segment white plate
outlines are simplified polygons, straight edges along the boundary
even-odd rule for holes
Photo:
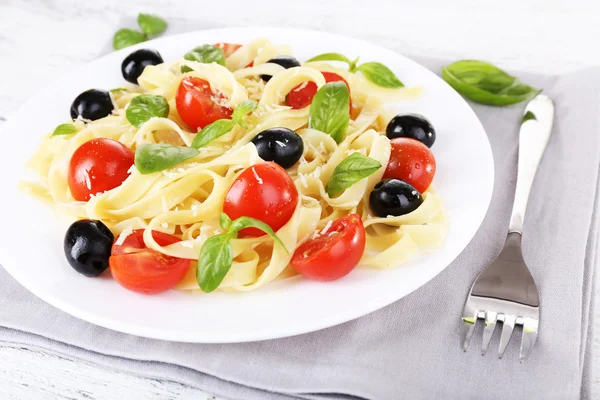
[[[0,262],[16,280],[40,298],[58,308],[86,321],[115,330],[146,337],[187,342],[237,342],[269,339],[300,334],[332,326],[364,315],[400,299],[435,277],[465,248],[482,222],[491,198],[494,177],[492,153],[484,129],[471,109],[456,92],[430,71],[397,53],[363,41],[315,31],[266,28],[239,28],[200,31],[158,39],[110,54],[89,64],[54,83],[30,100],[5,125],[3,130],[0,163],[0,185],[3,189],[0,211]],[[418,112],[428,117],[436,127],[437,139],[432,149],[437,159],[437,173],[434,183],[444,199],[450,222],[450,231],[445,247],[422,256],[395,269],[383,271],[359,267],[345,278],[334,282],[322,283],[296,278],[276,282],[254,292],[242,294],[214,293],[207,295],[194,295],[173,291],[154,296],[139,295],[125,290],[109,278],[87,278],[73,271],[65,259],[63,251],[63,235],[70,221],[56,217],[50,209],[16,189],[24,163],[33,153],[41,136],[69,118],[69,108],[72,101],[80,92],[93,87],[111,89],[125,84],[120,69],[121,61],[133,50],[146,47],[158,49],[166,61],[173,60],[199,44],[222,42],[244,43],[257,37],[266,37],[276,43],[290,45],[300,61],[320,53],[335,51],[366,61],[380,61],[390,67],[407,86],[424,85],[424,96],[419,100],[398,104],[398,112]]]

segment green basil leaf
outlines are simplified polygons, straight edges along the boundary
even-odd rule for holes
[[[230,217],[226,214],[225,213],[221,213],[220,216],[220,225],[224,230],[228,230],[230,228],[232,221]]]
[[[529,111],[527,111],[524,115],[522,119],[522,123],[524,123],[530,120],[537,120],[537,118],[533,112]]]
[[[181,71],[181,73],[185,73],[189,72],[194,71],[192,68],[186,65],[182,65],[180,69]]]
[[[53,132],[51,136],[55,136],[66,135],[72,134],[78,132],[78,130],[76,126],[71,123],[65,123],[57,126]]]
[[[357,57],[356,59],[350,62],[349,67],[349,72],[355,73],[357,70],[357,64],[360,58],[361,57]]]
[[[140,13],[137,18],[138,25],[145,34],[150,36],[155,35],[161,34],[166,30],[167,26],[167,22],[162,18],[158,16],[154,15]]]
[[[198,284],[203,291],[207,293],[214,291],[221,283],[231,267],[233,260],[233,249],[231,243],[231,236],[228,234],[220,234],[211,237],[205,241],[201,249],[198,261],[196,275]]]
[[[307,62],[320,61],[339,61],[344,62],[350,65],[351,61],[345,56],[344,55],[339,53],[332,52],[330,53],[324,53],[311,58],[311,59],[307,60]]]
[[[137,147],[135,155],[135,166],[141,174],[148,174],[165,170],[175,166],[186,160],[195,157],[199,152],[194,148],[183,146],[175,146],[167,144],[143,144]]]
[[[235,109],[232,114],[232,118],[236,123],[245,128],[246,128],[246,124],[243,120],[243,117],[254,110],[258,106],[257,102],[251,100],[247,100],[239,104]]]
[[[225,56],[224,51],[220,48],[208,44],[206,45],[199,46],[184,55],[184,59],[190,61],[194,61],[202,63],[216,63],[225,66]]]
[[[368,63],[361,64],[358,68],[359,71],[363,73],[368,80],[374,83],[379,86],[387,88],[400,88],[404,86],[403,84],[388,67],[378,62],[366,62]]]
[[[154,117],[160,117],[165,118],[168,116],[170,108],[166,99],[162,96],[149,94],[143,94],[133,98],[126,110],[126,117],[129,122],[136,127],[139,128],[150,119]]]
[[[282,241],[276,234],[270,226],[263,222],[259,220],[250,217],[242,216],[233,221],[228,230],[229,235],[236,235],[242,229],[249,227],[253,227],[258,229],[268,234],[276,243],[282,247],[287,255],[289,252]]]
[[[197,149],[202,147],[206,145],[213,140],[218,138],[231,131],[235,125],[236,121],[225,119],[220,119],[206,126],[200,131],[197,134],[193,141],[191,146]]]
[[[339,144],[345,137],[350,118],[349,113],[349,91],[347,85],[343,82],[330,82],[321,87],[314,97],[313,101],[310,107],[308,123],[309,128],[319,130],[332,136]]]
[[[326,190],[330,197],[332,197],[342,192],[361,180],[376,172],[382,166],[378,161],[368,157],[358,152],[354,152],[340,163],[336,166],[330,179],[326,186]]]
[[[461,60],[442,68],[442,78],[460,94],[473,101],[484,104],[499,106],[514,104],[530,99],[536,96],[541,90],[532,87],[521,82],[515,77],[508,74],[501,69],[489,63],[476,60]]]
[[[138,31],[126,28],[117,31],[113,38],[113,49],[117,50],[139,43],[143,42],[147,40],[146,36],[142,33]]]
[[[115,93],[128,92],[130,91],[126,88],[115,88],[108,91],[111,93]]]

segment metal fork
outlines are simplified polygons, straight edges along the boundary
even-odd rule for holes
[[[554,111],[553,103],[547,96],[539,95],[526,106],[525,115],[532,118],[522,123],[519,136],[519,145],[517,182],[514,203],[508,233],[504,247],[496,259],[482,271],[473,284],[462,314],[461,339],[463,350],[467,350],[478,319],[486,321],[483,333],[482,354],[486,352],[498,321],[503,322],[498,355],[501,359],[512,336],[515,325],[523,325],[523,331],[520,350],[520,361],[527,359],[536,341],[538,333],[540,300],[536,284],[523,258],[521,244],[523,223],[526,207],[534,176],[550,136]]]

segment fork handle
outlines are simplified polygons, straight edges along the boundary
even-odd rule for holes
[[[522,235],[524,217],[528,200],[535,174],[550,137],[554,110],[553,104],[551,99],[544,95],[537,95],[526,107],[525,112],[531,111],[537,119],[522,123],[519,135],[519,145],[517,178],[516,189],[512,213],[509,228],[509,233],[517,232]]]

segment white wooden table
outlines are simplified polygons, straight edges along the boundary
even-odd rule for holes
[[[489,60],[502,67],[552,73],[564,72],[589,65],[600,64],[600,2],[593,0],[504,0],[499,2],[463,0],[422,0],[418,2],[394,0],[342,1],[229,0],[225,2],[156,0],[99,0],[93,1],[59,0],[0,0],[0,126],[28,98],[49,81],[94,58],[114,32],[114,28],[121,15],[147,12],[159,14],[174,24],[178,18],[193,18],[199,22],[198,29],[222,26],[271,25],[285,27],[300,27],[331,31],[361,38],[392,48],[404,48],[415,54],[425,54],[457,58],[473,58]],[[211,396],[198,390],[174,382],[150,380],[71,361],[54,355],[0,345],[0,399],[141,399],[176,399],[191,398],[202,400]],[[594,368],[595,393],[600,389],[600,334],[596,334]],[[600,319],[597,314],[596,327],[600,329]]]

